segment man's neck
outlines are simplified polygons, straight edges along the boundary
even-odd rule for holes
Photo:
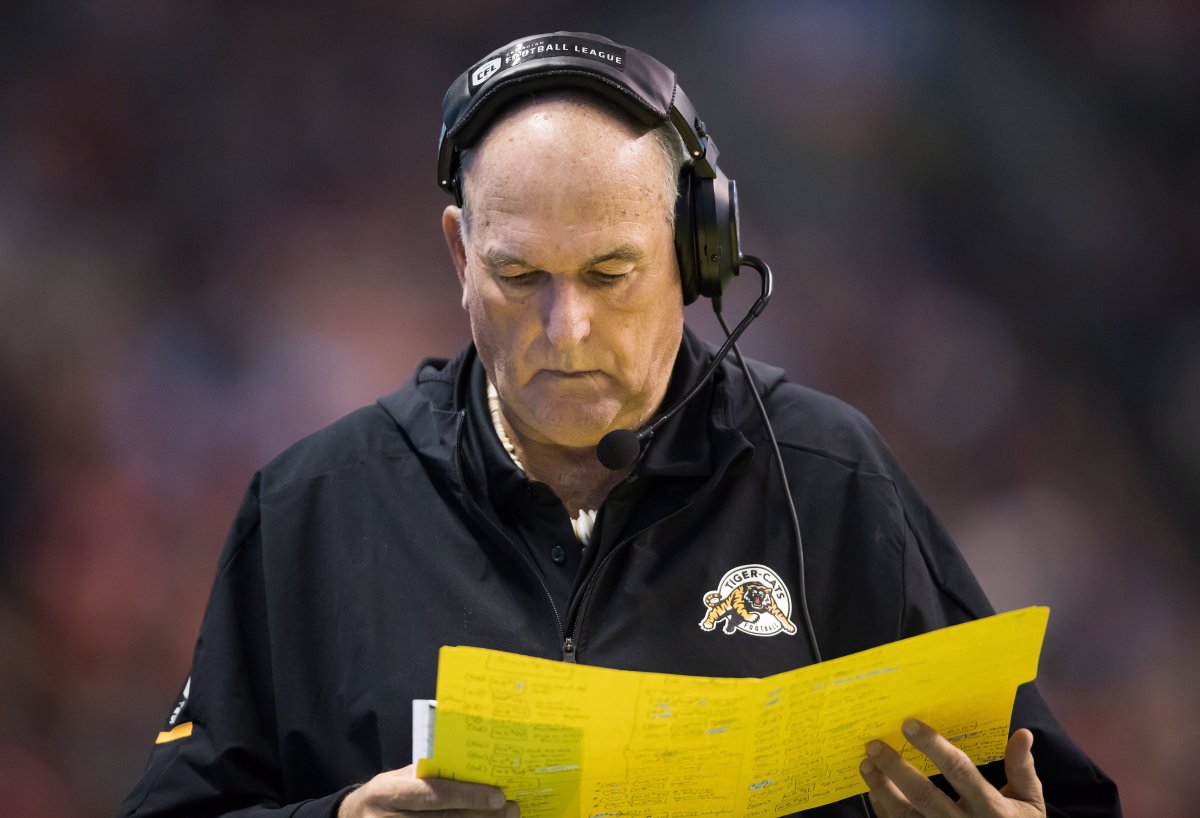
[[[516,455],[525,472],[530,478],[547,484],[563,502],[572,518],[581,510],[597,510],[611,490],[629,474],[633,467],[616,471],[610,470],[601,464],[596,456],[594,447],[570,448],[526,438],[514,429],[501,412],[500,420],[515,450]]]
[[[573,519],[580,510],[591,510],[598,509],[611,490],[629,474],[631,467],[618,471],[609,470],[598,461],[594,448],[578,450],[564,450],[558,447],[533,445],[522,448],[520,443],[516,443],[529,476],[549,485],[563,502]]]

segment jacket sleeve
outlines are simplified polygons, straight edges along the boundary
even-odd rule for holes
[[[247,492],[224,549],[195,650],[190,678],[167,726],[160,733],[141,777],[118,811],[124,818],[207,818],[211,817],[272,818],[283,815],[298,818],[331,818],[350,788],[299,803],[285,804],[279,758],[268,617],[265,602],[258,494],[259,480],[257,476]]]
[[[901,474],[897,485],[905,517],[904,608],[901,623],[901,638],[995,613],[962,555],[914,489]],[[1026,727],[1034,733],[1033,754],[1051,818],[1120,818],[1121,808],[1116,785],[1069,739],[1052,715],[1033,682],[1018,688],[1010,730]],[[980,769],[997,788],[1005,784],[1004,762],[996,762]]]

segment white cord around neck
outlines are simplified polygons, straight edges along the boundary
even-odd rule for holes
[[[501,412],[498,392],[489,379],[487,383],[487,398],[489,410],[493,426],[499,441],[518,469],[527,475],[527,471],[520,460],[515,447],[508,435],[501,420]],[[597,509],[588,510],[579,509],[571,520],[572,529],[580,543],[585,546],[589,543],[591,534],[594,527],[597,515]]]
[[[489,411],[494,429],[501,444],[519,470],[527,472],[519,458],[514,445],[508,435],[501,420],[499,399],[497,390],[489,380],[487,384],[487,396]]]

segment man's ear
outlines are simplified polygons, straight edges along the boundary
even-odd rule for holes
[[[460,206],[450,205],[444,209],[442,220],[443,233],[452,261],[455,266],[460,285],[463,289],[463,306],[466,307],[466,251],[463,241],[461,228],[462,218],[462,212]]]

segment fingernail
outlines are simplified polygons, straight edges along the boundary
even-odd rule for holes
[[[494,793],[489,796],[488,803],[489,809],[498,810],[505,807],[506,799],[502,793]]]
[[[911,739],[916,737],[920,731],[920,725],[916,720],[908,719],[902,725],[902,731],[905,736]]]
[[[860,764],[860,774],[864,777],[871,775],[876,771],[876,767],[868,760],[864,759]]]
[[[878,756],[882,750],[882,743],[877,740],[873,740],[868,742],[865,749],[867,754],[872,757]]]

